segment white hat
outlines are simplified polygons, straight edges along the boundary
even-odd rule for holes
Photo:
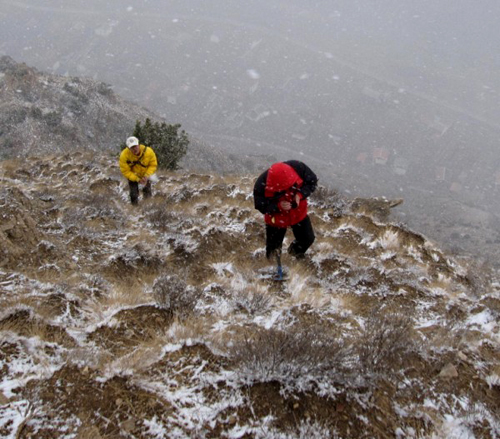
[[[126,143],[127,147],[130,148],[135,147],[133,146],[139,145],[139,141],[137,137],[132,136],[132,137],[127,138]]]

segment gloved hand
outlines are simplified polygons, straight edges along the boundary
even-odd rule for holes
[[[292,207],[292,203],[291,203],[288,201],[282,201],[278,203],[281,210],[285,211],[289,211]]]

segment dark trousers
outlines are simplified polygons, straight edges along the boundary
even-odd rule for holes
[[[295,225],[291,226],[295,238],[288,249],[288,253],[298,258],[303,257],[308,248],[312,245],[315,239],[314,231],[309,216],[306,216],[306,218]],[[288,228],[278,228],[266,224],[266,256],[269,260],[276,250],[281,250],[282,245],[287,229]]]
[[[138,203],[139,191],[139,184],[138,182],[134,182],[129,180],[130,197],[132,205],[137,205]],[[145,186],[144,186],[143,190],[143,194],[144,198],[148,198],[152,195],[151,184],[149,180]]]

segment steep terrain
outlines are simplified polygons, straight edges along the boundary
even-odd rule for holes
[[[5,56],[0,58],[0,158],[50,154],[59,151],[89,150],[118,152],[123,140],[131,134],[136,120],[152,119],[162,121],[161,117],[118,96],[109,85],[89,79],[46,74]],[[466,253],[483,259],[500,269],[500,217],[498,213],[500,186],[494,186],[482,195],[472,191],[465,202],[462,196],[444,190],[440,189],[425,190],[421,184],[415,185],[413,196],[407,190],[396,194],[408,200],[400,210],[404,222],[438,240],[442,247],[461,255]],[[292,156],[286,147],[277,154],[272,144],[264,142],[258,145],[245,143],[244,152],[238,155],[225,152],[208,143],[210,132],[204,132],[201,140],[188,133],[191,141],[187,154],[181,164],[186,169],[219,174],[251,172],[255,174],[279,159],[304,158],[318,174],[324,184],[337,188],[349,188],[354,195],[364,184],[376,193],[387,195],[401,187],[391,181],[387,166],[365,163],[362,178],[357,173],[347,172],[348,162],[343,161],[342,154],[350,149],[340,145],[326,154],[321,160],[299,154]],[[195,113],[187,113],[184,120],[166,120],[167,123],[184,123],[195,117]],[[477,166],[479,175],[497,160],[490,158],[488,167],[483,163]],[[476,202],[488,194],[487,209],[479,207]],[[331,163],[342,163],[344,171],[339,173]],[[458,154],[464,162],[472,161],[470,157]],[[230,146],[238,140],[229,136],[227,141]],[[425,143],[429,140],[427,133],[418,140]],[[205,97],[199,96],[199,105],[206,104]],[[383,178],[390,178],[383,184],[375,184]],[[276,130],[284,122],[274,121]],[[209,105],[209,114],[215,114],[216,110]],[[302,144],[309,149],[310,140]],[[461,181],[464,188],[472,184]],[[427,161],[434,162],[430,156]],[[372,178],[374,172],[379,176]]]
[[[23,63],[16,63],[11,57],[3,56],[0,61],[0,158],[16,157],[82,150],[119,152],[124,140],[131,135],[137,120],[143,121],[147,118],[158,122],[175,123],[179,121],[166,121],[161,117],[133,103],[123,99],[114,93],[110,85],[89,79],[54,75],[41,72]],[[183,167],[221,173],[243,171],[247,169],[241,162],[194,138],[190,138],[190,144],[187,156],[183,159]],[[252,165],[253,161],[249,158],[247,162]]]
[[[388,220],[392,202],[385,199],[348,201],[321,187],[312,197],[311,215],[318,238],[304,261],[283,256],[288,281],[279,284],[271,280],[274,268],[264,257],[264,229],[261,215],[252,208],[253,177],[222,177],[196,173],[161,173],[152,198],[132,207],[113,154],[77,153],[6,160],[0,164],[0,436],[8,438],[365,438],[496,438],[500,436],[500,284],[487,269],[464,259],[452,258],[420,234]]]

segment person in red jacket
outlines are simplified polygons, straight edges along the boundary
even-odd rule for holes
[[[303,257],[308,248],[313,244],[315,237],[311,221],[307,213],[307,198],[316,190],[318,178],[315,173],[304,163],[296,160],[276,163],[258,177],[253,190],[255,208],[264,214],[264,218],[266,225],[266,256],[269,260],[276,251],[281,249],[287,228],[291,227],[295,238],[288,249],[289,253],[298,258]]]

